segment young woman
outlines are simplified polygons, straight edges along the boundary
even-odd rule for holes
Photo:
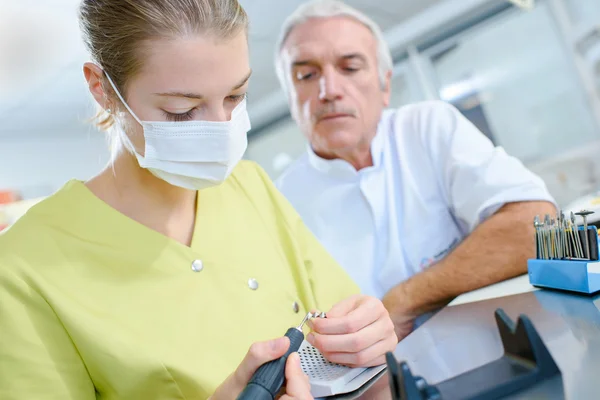
[[[247,145],[246,91],[250,74],[247,40],[247,16],[236,0],[83,0],[80,15],[84,39],[94,61],[83,66],[91,94],[103,110],[98,121],[111,137],[113,156],[110,166],[87,182],[73,180],[33,208],[0,237],[0,399],[16,399],[234,399],[259,365],[283,355],[290,343],[282,335],[312,309],[328,311],[328,318],[313,321],[307,339],[333,362],[365,366],[384,363],[384,354],[398,343],[388,314],[379,300],[358,294],[358,288],[324,250],[256,164],[240,161]],[[296,354],[288,359],[286,398],[310,398],[309,386]]]

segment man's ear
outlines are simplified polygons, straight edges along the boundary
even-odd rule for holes
[[[384,107],[388,107],[390,103],[391,95],[391,88],[392,72],[390,69],[386,74],[382,89],[383,97],[383,101]]]
[[[89,90],[92,95],[98,104],[105,110],[110,109],[110,105],[108,103],[108,97],[105,91],[102,83],[104,74],[102,69],[97,65],[90,62],[86,62],[83,67],[84,75],[88,85]]]

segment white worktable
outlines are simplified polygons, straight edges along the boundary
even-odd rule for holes
[[[529,282],[528,274],[524,274],[515,278],[511,279],[460,295],[447,305],[450,306],[480,301],[495,298],[517,294],[533,291],[540,289],[533,287]]]

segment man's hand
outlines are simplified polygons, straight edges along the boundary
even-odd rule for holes
[[[418,316],[442,308],[459,295],[526,273],[528,258],[535,256],[535,231],[532,222],[535,215],[555,214],[556,209],[552,203],[541,201],[527,201],[506,204],[480,224],[449,254],[438,262],[395,286],[384,296],[383,301],[394,323],[397,335],[401,340],[412,330],[412,321]]]
[[[397,344],[398,340],[394,331],[394,326],[387,311],[379,299],[363,295],[355,295],[336,304],[327,314],[327,318],[310,320],[308,324],[313,330],[307,337],[308,341],[323,354],[326,359],[332,362],[353,367],[364,367],[385,364],[385,353],[394,350]]]
[[[402,285],[398,285],[390,290],[382,299],[383,304],[389,313],[392,321],[394,325],[395,333],[399,341],[403,339],[411,333],[413,329],[416,316],[409,313],[403,305],[407,303],[407,300]]]

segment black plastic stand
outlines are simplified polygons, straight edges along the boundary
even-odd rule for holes
[[[406,362],[397,363],[393,353],[387,353],[386,356],[392,400],[490,400],[499,399],[530,387],[543,381],[562,374],[529,318],[522,314],[518,319],[516,329],[513,322],[502,309],[496,309],[495,316],[504,349],[504,355],[498,359],[483,366],[464,373],[435,385],[430,385],[422,378],[418,376],[413,376]]]

